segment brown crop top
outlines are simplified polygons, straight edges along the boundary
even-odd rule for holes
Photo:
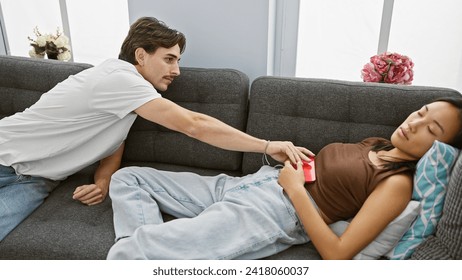
[[[367,198],[375,188],[380,181],[389,176],[403,172],[412,172],[407,168],[401,168],[397,170],[388,170],[374,165],[369,158],[369,152],[378,140],[387,141],[381,138],[368,138],[359,143],[352,144],[338,143],[333,143],[326,146],[316,155],[315,163],[317,180],[315,182],[306,185],[307,189],[319,208],[331,221],[347,220],[355,216]]]

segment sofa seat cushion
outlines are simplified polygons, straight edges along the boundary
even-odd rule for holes
[[[114,241],[114,234],[111,202],[108,197],[103,203],[93,206],[86,206],[72,199],[72,194],[77,186],[91,182],[93,176],[93,172],[81,172],[70,177],[59,185],[50,195],[42,205],[25,220],[0,243],[0,259],[22,259],[26,260],[41,259],[57,260],[62,259],[77,259],[81,260],[92,259],[105,259],[107,252]]]

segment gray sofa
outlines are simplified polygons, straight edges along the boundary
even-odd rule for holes
[[[388,137],[409,113],[438,96],[459,95],[457,91],[441,88],[390,85],[315,79],[261,77],[250,83],[245,73],[230,69],[215,69],[181,68],[181,75],[163,95],[184,107],[211,115],[239,129],[261,138],[273,140],[289,140],[317,152],[325,145],[332,142],[355,142],[369,136],[379,136]],[[111,204],[109,197],[101,204],[89,207],[72,200],[72,193],[76,186],[91,182],[95,164],[69,177],[56,188],[41,206],[0,243],[0,259],[104,259],[114,240]],[[123,166],[137,165],[177,171],[191,171],[206,175],[224,173],[239,175],[255,172],[262,164],[262,154],[243,153],[220,150],[159,126],[138,118],[132,128],[126,141],[126,148],[123,159]],[[22,111],[33,103],[46,91],[62,80],[91,66],[86,64],[5,56],[0,56],[0,118]],[[436,233],[420,246],[411,257],[418,259],[462,259],[462,253],[462,174],[462,160],[459,156],[452,176],[444,209],[444,214]],[[320,259],[312,243],[292,247],[281,253],[270,256],[266,259]]]

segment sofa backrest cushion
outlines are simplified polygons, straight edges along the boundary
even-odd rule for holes
[[[304,146],[316,153],[327,144],[334,142],[357,142],[367,137],[375,136],[389,138],[396,127],[400,125],[411,112],[440,96],[460,96],[459,92],[451,89],[431,87],[411,86],[402,86],[385,84],[302,78],[266,77],[257,78],[251,85],[247,133],[264,139],[275,140],[288,140],[293,142],[297,145]],[[243,174],[254,172],[262,165],[261,155],[255,154],[245,154],[243,161]]]
[[[55,60],[41,59],[36,59],[23,57],[5,56],[1,55],[0,60],[0,118],[11,115],[17,112],[23,111],[37,101],[41,95],[51,89],[58,83],[64,80],[68,77],[92,66],[91,64],[77,63],[72,63]]]
[[[175,79],[166,92],[161,93],[163,97],[169,99],[185,108],[212,116],[244,132],[246,125],[248,102],[249,81],[247,75],[239,71],[230,69],[217,69],[191,68],[183,67],[181,71],[181,75]],[[223,150],[204,143],[147,121],[141,118],[137,118],[129,133],[126,143],[124,158],[124,162],[135,162],[148,165],[153,162],[164,164],[180,165],[208,169],[215,169],[227,171],[241,171],[242,153]]]

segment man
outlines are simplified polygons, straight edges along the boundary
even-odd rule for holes
[[[24,111],[0,120],[0,240],[38,207],[59,182],[68,176],[93,163],[101,161],[94,175],[94,184],[80,186],[75,189],[73,198],[89,205],[101,203],[107,196],[111,175],[120,167],[124,146],[124,141],[132,124],[138,115],[148,120],[220,148],[238,151],[267,153],[276,160],[283,161],[288,157],[293,163],[305,158],[310,152],[289,142],[271,142],[255,138],[229,126],[212,117],[187,110],[162,97],[157,91],[165,91],[176,76],[180,75],[179,63],[186,41],[183,34],[168,27],[157,19],[145,17],[133,23],[125,40],[122,45],[119,59],[110,59],[97,66],[70,77],[43,95],[39,101]]]

